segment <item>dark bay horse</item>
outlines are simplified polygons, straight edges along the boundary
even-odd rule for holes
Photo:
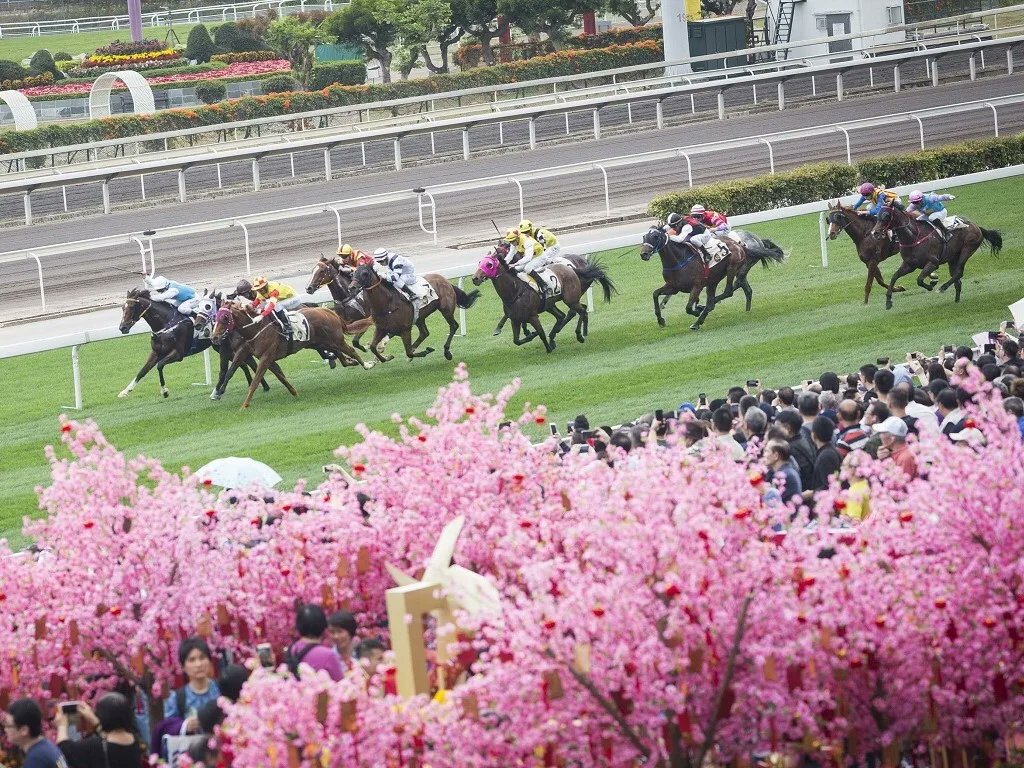
[[[175,307],[167,303],[151,300],[149,291],[145,289],[134,289],[129,291],[122,309],[122,318],[119,329],[122,334],[127,334],[140,319],[144,319],[153,331],[150,354],[143,366],[126,388],[119,393],[118,398],[126,398],[153,367],[157,367],[162,395],[166,398],[169,394],[163,371],[164,366],[201,352],[212,346],[220,353],[220,374],[215,394],[226,386],[225,376],[228,365],[236,350],[230,338],[217,345],[212,345],[209,339],[194,339],[194,320],[179,313]],[[250,367],[253,371],[257,365],[250,355],[241,363],[246,377],[251,381]],[[212,394],[211,399],[220,399]]]
[[[655,314],[660,326],[665,326],[660,299],[682,292],[689,294],[686,312],[697,317],[689,329],[699,330],[718,301],[729,298],[739,286],[746,298],[746,311],[751,309],[752,291],[747,278],[750,269],[758,262],[767,268],[771,264],[785,261],[785,254],[770,241],[765,241],[765,247],[744,246],[729,238],[719,238],[729,249],[729,256],[707,268],[695,245],[671,241],[660,227],[651,227],[644,236],[641,248],[641,259],[647,262],[655,251],[661,257],[664,285],[653,292]],[[701,291],[707,287],[707,304],[702,307],[697,305]],[[724,277],[727,284],[722,294],[716,295],[718,285]]]
[[[438,297],[421,308],[417,315],[411,303],[399,293],[398,289],[380,277],[372,264],[363,264],[357,268],[354,274],[354,281],[364,291],[369,310],[376,327],[371,349],[378,359],[385,362],[379,347],[385,336],[401,338],[408,359],[423,357],[435,350],[431,347],[418,351],[419,346],[429,334],[425,320],[438,310],[448,323],[449,332],[444,345],[444,357],[452,361],[451,342],[460,325],[455,319],[455,309],[471,307],[479,296],[479,291],[465,292],[453,285],[442,274],[428,273],[423,276]],[[411,330],[415,326],[419,332],[414,343],[411,337]]]
[[[480,285],[489,278],[502,301],[505,312],[513,323],[513,340],[516,345],[522,345],[539,336],[547,352],[554,350],[556,336],[574,317],[578,317],[576,328],[576,338],[580,343],[584,343],[588,330],[588,308],[580,302],[585,292],[584,284],[601,283],[606,303],[616,289],[600,264],[586,260],[581,268],[553,264],[545,268],[557,276],[562,292],[556,296],[548,296],[543,304],[539,293],[528,285],[511,270],[499,250],[481,259],[473,279],[474,285]],[[549,336],[546,336],[538,314],[544,311],[552,312],[557,318]],[[563,315],[554,305],[560,301],[568,306],[569,312]],[[535,331],[531,334],[521,334],[528,323]]]
[[[834,206],[830,204],[827,219],[829,223],[828,238],[834,241],[844,230],[854,242],[860,260],[866,265],[868,272],[863,303],[868,303],[873,281],[876,281],[881,288],[888,290],[889,286],[883,280],[879,264],[899,251],[899,246],[893,238],[880,239],[874,238],[871,234],[876,222],[875,218],[869,214],[860,214],[852,209],[844,207],[839,200]],[[895,292],[904,291],[903,287],[896,287]]]
[[[306,288],[306,294],[312,294],[321,287],[327,286],[335,302],[335,310],[345,325],[345,333],[353,336],[352,344],[358,350],[363,352],[367,351],[361,343],[361,337],[373,323],[361,294],[361,290],[354,286],[351,273],[342,270],[340,260],[321,257],[316,265]]]
[[[939,279],[932,275],[941,264],[949,263],[950,278],[939,290],[944,293],[951,286],[955,286],[955,303],[960,301],[962,288],[961,281],[967,261],[985,242],[989,243],[991,254],[996,255],[1002,250],[1002,237],[1000,232],[986,230],[971,222],[967,227],[952,231],[949,241],[944,241],[929,223],[916,220],[900,207],[886,206],[882,209],[872,233],[875,238],[887,237],[886,230],[891,229],[899,243],[902,262],[893,275],[886,295],[886,309],[891,309],[893,288],[899,278],[918,269],[922,270],[917,280],[917,284],[929,291],[933,290]]]
[[[222,399],[229,379],[228,370],[235,353],[247,344],[239,332],[235,331],[221,338],[216,342],[211,342],[214,349],[218,350],[220,359],[220,367],[217,384],[210,396],[211,400],[218,401]],[[214,293],[210,295],[211,303],[208,308],[201,308],[196,312],[194,323],[197,330],[203,329],[206,325],[214,320],[216,311],[225,302],[220,293]],[[252,383],[252,374],[256,369],[258,363],[250,353],[240,366],[246,378],[247,386]],[[265,378],[260,384],[265,392],[271,389]]]
[[[373,367],[372,361],[364,363],[345,338],[340,318],[333,310],[318,308],[305,308],[298,311],[304,318],[309,328],[309,338],[305,341],[289,341],[279,332],[278,327],[272,318],[259,319],[258,315],[254,317],[252,309],[239,303],[232,303],[217,310],[211,339],[216,342],[235,330],[245,339],[247,346],[237,352],[228,371],[229,381],[245,355],[252,353],[258,358],[258,366],[241,408],[248,408],[256,389],[269,368],[294,397],[298,393],[287,380],[276,361],[308,348],[333,352],[344,366],[361,365],[367,369]]]

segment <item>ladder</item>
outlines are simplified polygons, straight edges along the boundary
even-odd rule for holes
[[[778,13],[775,20],[774,44],[779,45],[789,43],[791,38],[795,7],[798,2],[803,2],[806,0],[779,0]],[[784,59],[788,58],[789,50],[781,51],[780,58]]]

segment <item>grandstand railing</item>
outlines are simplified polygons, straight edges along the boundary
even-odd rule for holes
[[[22,194],[25,224],[33,223],[31,194],[38,189],[62,187],[72,184],[97,183],[101,185],[104,213],[111,213],[109,182],[116,178],[138,176],[143,185],[145,175],[160,172],[178,172],[178,201],[187,200],[186,168],[242,161],[251,163],[253,189],[260,190],[260,160],[266,156],[291,154],[300,151],[323,151],[325,178],[331,179],[331,149],[343,145],[363,145],[370,141],[392,141],[394,149],[394,168],[402,169],[402,137],[445,131],[462,131],[462,158],[470,157],[469,129],[474,126],[526,120],[530,128],[530,149],[536,146],[535,125],[540,117],[583,111],[592,113],[594,139],[601,137],[600,109],[616,104],[629,105],[652,100],[656,101],[657,127],[663,127],[662,103],[667,96],[709,87],[717,91],[719,118],[725,118],[725,89],[743,84],[752,85],[780,78],[776,84],[780,109],[785,107],[785,74],[776,73],[735,79],[719,85],[672,88],[653,94],[625,94],[573,103],[526,108],[497,115],[484,115],[369,131],[357,136],[277,137],[274,143],[228,149],[214,148],[201,153],[146,160],[135,158],[128,161],[105,161],[87,169],[43,169],[29,173],[15,174],[0,180],[0,194]],[[924,138],[923,117],[987,108],[993,112],[994,130],[998,136],[998,105],[1020,101],[1024,94],[938,108],[884,118],[873,118],[867,121],[876,126],[888,121],[910,119],[918,123],[923,146]],[[847,132],[850,127],[862,127],[866,121],[854,121],[849,123],[815,127],[779,134],[791,138],[819,135],[824,131]],[[843,75],[858,63],[849,62],[811,69],[818,72],[835,74],[837,83],[837,99],[843,99]],[[938,53],[928,52],[913,55],[929,58],[934,85],[939,83]],[[771,136],[740,140],[765,144],[768,150],[771,171],[775,170]],[[885,57],[896,68],[895,89],[900,89],[899,68],[908,62],[905,57]],[[1008,68],[1012,69],[1012,48],[1007,48]],[[686,151],[671,150],[686,157]],[[607,163],[622,164],[622,158]],[[1024,41],[1024,36],[1011,40]]]

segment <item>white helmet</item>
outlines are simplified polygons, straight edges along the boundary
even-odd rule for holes
[[[379,261],[387,258],[391,253],[385,248],[379,248],[374,251],[373,255],[374,259]]]
[[[706,212],[705,207],[699,204],[694,204],[689,212],[694,215],[698,214],[702,214]]]
[[[162,276],[157,276],[152,278],[146,278],[145,281],[151,290],[160,291],[167,289],[169,286],[169,280]]]

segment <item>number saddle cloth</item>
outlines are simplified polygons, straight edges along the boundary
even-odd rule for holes
[[[970,226],[971,223],[959,216],[951,216],[943,219],[942,223],[948,231],[953,231],[966,228]]]
[[[540,276],[544,278],[546,284],[545,286],[548,296],[560,296],[562,291],[560,282],[556,274],[549,269],[553,266],[563,266],[572,269],[573,265],[571,261],[562,257],[556,257],[541,269],[537,271]],[[539,292],[539,289],[533,276],[524,272],[517,272],[517,276],[526,283],[532,289]]]
[[[721,240],[716,237],[709,240],[701,251],[708,266],[713,266],[730,256],[731,252],[726,244]]]

